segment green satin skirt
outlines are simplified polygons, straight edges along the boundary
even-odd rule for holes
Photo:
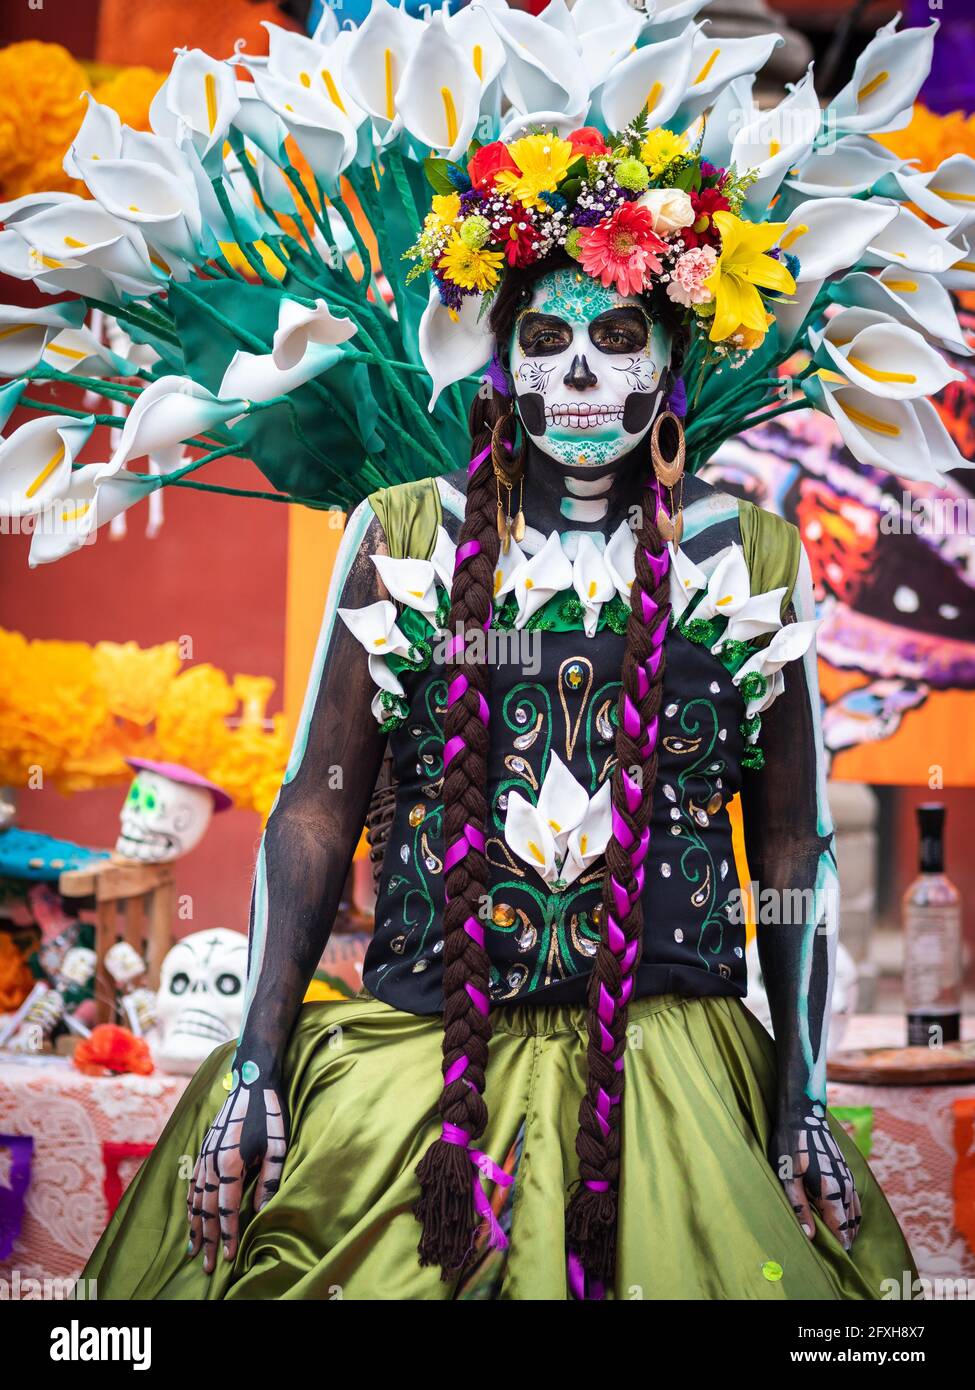
[[[504,1253],[480,1242],[468,1270],[453,1284],[418,1263],[415,1166],[440,1127],[435,1106],[441,1088],[439,1019],[405,1013],[367,999],[304,1005],[290,1044],[286,1069],[291,1138],[280,1189],[257,1216],[250,1212],[251,1185],[245,1191],[245,1226],[234,1262],[219,1259],[212,1278],[187,1253],[186,1183],[206,1131],[227,1096],[222,1084],[233,1048],[220,1048],[199,1069],[154,1150],[132,1182],[85,1270],[102,1299],[339,1299],[396,1300],[486,1299],[563,1300],[567,1298],[563,1213],[567,1190],[577,1176],[574,1141],[585,1072],[585,1013],[576,1007],[524,1006],[494,1010],[486,1096],[491,1120],[478,1146],[515,1175],[513,1186],[485,1185],[511,1242]],[[854,1174],[862,1203],[862,1230],[849,1256],[819,1221],[813,1243],[803,1235],[766,1154],[775,1089],[774,1048],[767,1034],[736,998],[689,999],[671,995],[638,1000],[630,1009],[630,1046],[627,1051],[616,1299],[876,1299],[884,1281],[914,1274],[911,1256],[894,1216],[862,1157],[835,1120],[832,1128]]]

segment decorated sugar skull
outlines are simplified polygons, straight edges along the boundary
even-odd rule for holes
[[[223,790],[187,768],[172,764],[139,759],[128,759],[136,774],[120,813],[121,830],[115,848],[117,855],[144,862],[161,863],[177,859],[191,850],[200,842],[214,813],[230,807],[231,799]]]
[[[154,1057],[165,1070],[191,1075],[205,1057],[217,1046],[237,1036],[242,1016],[247,955],[247,938],[238,932],[217,928],[192,934],[176,943],[164,959],[156,1002],[158,1037],[153,1046]]]
[[[538,448],[564,465],[602,469],[630,451],[647,433],[661,404],[660,386],[670,359],[669,335],[661,323],[652,321],[643,300],[637,295],[624,295],[575,269],[562,267],[545,274],[534,284],[530,303],[518,315],[509,349],[509,362],[521,423]]]

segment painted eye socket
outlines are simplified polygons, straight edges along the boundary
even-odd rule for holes
[[[572,329],[566,322],[555,316],[536,313],[531,313],[524,316],[519,326],[518,335],[519,346],[526,355],[534,357],[556,355],[567,350],[572,341]]]
[[[150,811],[155,809],[156,805],[156,799],[153,793],[150,792],[146,794],[145,801],[146,809]]]
[[[240,992],[241,986],[241,982],[238,976],[228,972],[224,972],[217,977],[216,984],[217,991],[221,994],[227,996],[231,996]]]
[[[176,995],[180,995],[186,992],[190,983],[189,975],[184,972],[178,972],[172,978],[170,984],[170,993]]]
[[[649,333],[648,323],[644,314],[637,308],[622,307],[605,312],[592,321],[589,327],[589,336],[594,346],[605,353],[627,353],[640,352],[646,347]]]
[[[136,784],[133,784],[130,789],[126,800],[134,805],[140,801],[140,791]]]

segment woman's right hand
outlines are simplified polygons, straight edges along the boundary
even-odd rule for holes
[[[241,1075],[254,1063],[235,1064],[228,1097],[204,1139],[188,1192],[188,1216],[190,1225],[189,1252],[193,1258],[203,1249],[205,1273],[214,1272],[218,1241],[223,1247],[224,1259],[234,1260],[238,1245],[240,1208],[246,1174],[260,1164],[260,1170],[254,1196],[254,1210],[258,1212],[278,1188],[287,1147],[288,1120],[282,1102],[280,1081],[274,1075],[257,1076],[248,1084]]]

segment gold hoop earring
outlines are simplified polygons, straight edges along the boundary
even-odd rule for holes
[[[668,409],[660,413],[654,423],[651,434],[651,455],[655,473],[661,484],[669,489],[677,485],[684,473],[686,453],[686,445],[683,425],[679,417]],[[663,456],[660,445],[660,435],[661,427],[666,420],[672,421],[677,437],[677,447],[673,458],[668,461]]]
[[[686,441],[682,422],[672,411],[663,411],[655,420],[651,434],[651,455],[654,472],[658,483],[656,525],[665,540],[672,541],[679,547],[683,532],[683,483],[686,455]],[[673,458],[669,460],[664,459],[660,446],[660,428],[666,418],[673,422],[677,436],[677,448]],[[660,486],[667,488],[670,501],[669,513],[662,504],[660,496]],[[675,504],[674,488],[679,488],[678,498]]]

